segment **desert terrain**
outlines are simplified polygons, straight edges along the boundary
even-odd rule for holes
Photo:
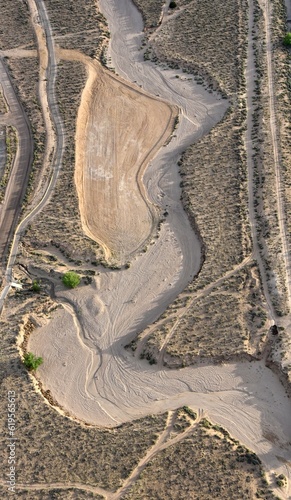
[[[37,498],[173,499],[177,498],[210,499],[291,498],[291,426],[290,377],[291,367],[289,185],[290,50],[281,44],[287,25],[283,2],[229,0],[224,4],[183,0],[159,2],[122,0],[65,2],[59,0],[13,1],[13,9],[0,1],[0,10],[7,22],[0,31],[0,216],[1,282],[0,297],[2,422],[4,465],[0,485],[2,496]],[[13,491],[8,490],[7,391],[16,393],[16,483]],[[44,360],[36,371],[26,372],[22,358],[30,351]],[[74,289],[65,288],[62,278],[66,271],[77,272],[82,282]]]

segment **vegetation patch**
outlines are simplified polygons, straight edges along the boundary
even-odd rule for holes
[[[17,144],[18,142],[16,129],[12,126],[8,126],[2,131],[5,135],[6,155],[6,160],[5,164],[4,171],[0,179],[0,204],[4,198],[7,185],[9,180],[15,157],[17,150]]]
[[[24,355],[24,364],[26,368],[30,371],[35,371],[43,362],[43,361],[42,357],[38,357],[33,354],[34,353],[29,352]]]
[[[76,49],[91,57],[100,57],[102,49],[109,36],[106,18],[98,11],[95,0],[80,0],[72,2],[65,2],[62,0],[47,0],[46,5],[53,30],[56,43],[61,47],[65,49]]]
[[[76,273],[72,271],[69,271],[63,275],[62,280],[63,284],[68,288],[74,288],[79,285],[79,284],[81,280],[80,276]]]
[[[217,86],[230,96],[235,96],[240,89],[240,85],[243,74],[243,60],[245,56],[245,41],[247,29],[246,19],[247,5],[246,0],[228,0],[222,4],[219,0],[206,0],[202,2],[195,0],[181,9],[178,15],[163,24],[152,41],[152,48],[159,61],[174,62],[179,66],[186,67],[192,72],[202,75],[207,80],[209,84]]]
[[[19,47],[28,49],[32,48],[36,48],[34,33],[30,19],[30,15],[27,2],[23,1],[12,1],[8,2],[5,0],[0,0],[1,23],[0,28],[0,49],[2,50],[13,49]]]
[[[176,444],[171,445],[159,453],[150,460],[136,482],[124,497],[125,500],[134,500],[138,499],[147,500],[155,499],[164,500],[168,499],[170,494],[172,500],[188,499],[207,500],[214,498],[220,499],[225,498],[232,500],[248,500],[252,498],[261,498],[271,500],[275,498],[265,481],[260,461],[254,453],[242,446],[236,441],[231,439],[228,433],[225,434],[210,424],[206,427],[202,422],[192,433]]]
[[[235,359],[239,356],[249,359],[253,356],[261,355],[266,338],[267,330],[265,325],[267,317],[263,304],[264,302],[258,270],[255,264],[251,264],[224,281],[218,286],[196,298],[190,294],[177,299],[160,318],[156,328],[143,346],[142,357],[157,360],[160,351],[164,345],[163,363],[172,366],[185,366],[210,357],[218,361]]]
[[[162,9],[165,3],[165,0],[133,0],[136,5],[140,11],[143,17],[143,19],[146,29],[156,28],[159,25]]]

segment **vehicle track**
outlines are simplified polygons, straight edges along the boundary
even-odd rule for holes
[[[246,79],[247,121],[246,125],[247,125],[245,138],[247,158],[248,177],[249,219],[251,231],[254,257],[257,262],[261,277],[264,294],[268,308],[268,313],[269,319],[276,323],[276,316],[269,292],[264,264],[260,254],[257,231],[256,225],[255,204],[255,197],[254,190],[255,186],[254,181],[254,171],[252,137],[254,104],[253,104],[255,84],[254,83],[256,72],[254,61],[254,51],[253,46],[252,33],[254,18],[254,10],[253,1],[251,0],[249,2],[248,40],[248,45],[247,62],[245,75]]]
[[[271,24],[271,16],[269,0],[260,0],[260,3],[263,9],[265,21],[265,33],[266,49],[267,63],[268,89],[270,120],[270,126],[274,160],[274,166],[276,182],[277,205],[279,226],[283,253],[283,258],[285,263],[286,283],[289,308],[289,312],[291,312],[291,264],[290,249],[287,232],[286,221],[286,210],[284,204],[284,190],[282,186],[281,164],[280,157],[280,149],[278,137],[278,130],[276,116],[275,91],[274,83],[272,57]]]

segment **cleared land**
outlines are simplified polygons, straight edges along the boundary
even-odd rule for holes
[[[130,259],[135,252],[142,249],[151,237],[158,220],[156,211],[149,201],[142,182],[142,177],[147,164],[170,136],[177,113],[176,109],[133,88],[113,76],[106,74],[98,65],[95,70],[95,74],[91,74],[83,94],[78,116],[76,140],[76,168],[75,179],[80,202],[80,209],[83,226],[87,234],[103,246],[106,260],[124,264]]]

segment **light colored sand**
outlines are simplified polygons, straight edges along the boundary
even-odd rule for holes
[[[276,469],[288,474],[288,467],[282,463],[290,459],[291,404],[276,376],[260,362],[215,366],[191,367],[179,370],[161,370],[135,358],[122,348],[137,332],[153,321],[185,286],[198,270],[200,261],[200,244],[191,228],[179,201],[180,193],[176,162],[179,152],[191,141],[207,131],[221,117],[226,105],[215,96],[208,94],[191,81],[174,78],[176,72],[157,69],[151,64],[144,65],[137,49],[142,27],[139,13],[130,3],[123,0],[100,2],[108,19],[112,36],[111,55],[115,67],[132,81],[140,81],[148,93],[158,93],[169,102],[180,106],[181,122],[175,139],[152,160],[143,178],[148,194],[153,202],[168,210],[167,222],[162,225],[159,239],[142,255],[134,259],[130,269],[119,271],[106,271],[102,268],[91,286],[64,292],[58,283],[56,290],[58,299],[64,302],[65,310],[58,310],[51,321],[31,336],[28,349],[44,357],[44,363],[38,370],[45,389],[49,389],[63,407],[79,418],[98,425],[112,426],[147,414],[176,408],[185,404],[205,410],[213,421],[223,425],[236,437],[258,454],[269,471]],[[98,129],[99,115],[95,122]]]
[[[76,167],[75,178],[80,204],[83,226],[87,234],[102,245],[107,259],[125,263],[137,250],[142,248],[157,224],[158,217],[157,210],[148,200],[142,181],[143,172],[148,162],[171,135],[178,109],[148,95],[136,88],[128,85],[96,65],[94,75],[91,67],[91,76],[82,95],[82,99],[78,115],[76,141]]]

